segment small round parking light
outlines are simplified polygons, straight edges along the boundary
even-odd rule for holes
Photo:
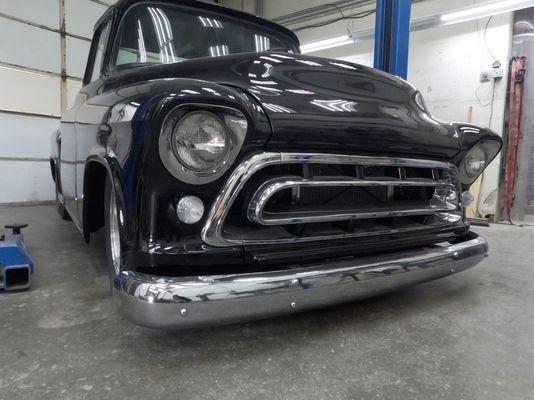
[[[201,220],[204,213],[204,206],[202,200],[195,196],[189,195],[181,198],[177,203],[176,208],[176,212],[178,219],[184,223],[189,224],[194,224]]]

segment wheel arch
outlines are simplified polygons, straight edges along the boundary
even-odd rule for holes
[[[90,234],[95,232],[105,225],[105,211],[104,207],[105,203],[105,181],[109,178],[115,194],[119,197],[116,204],[123,204],[120,200],[120,192],[115,174],[113,172],[113,168],[108,159],[104,156],[93,154],[87,158],[84,170],[83,199],[83,235],[88,244],[90,240]]]

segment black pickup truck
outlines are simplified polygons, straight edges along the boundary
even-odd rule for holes
[[[59,131],[54,135],[51,162],[59,214],[75,223],[87,241],[98,230],[104,227],[110,282],[121,313],[134,322],[149,327],[178,328],[250,320],[353,300],[449,275],[477,264],[489,251],[485,240],[470,231],[465,215],[469,187],[501,149],[501,139],[489,129],[469,124],[439,122],[430,115],[419,91],[402,79],[364,66],[343,61],[300,55],[298,38],[286,28],[242,12],[191,0],[118,0],[96,24],[83,85],[72,108],[63,114]]]

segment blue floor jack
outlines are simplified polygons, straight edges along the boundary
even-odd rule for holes
[[[30,278],[33,271],[33,264],[23,240],[22,229],[28,226],[27,224],[11,224],[4,227],[7,229],[11,229],[12,233],[5,236],[0,236],[0,289],[8,291],[30,289]]]

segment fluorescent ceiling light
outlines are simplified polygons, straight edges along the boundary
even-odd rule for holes
[[[307,44],[301,45],[300,49],[303,54],[317,51],[325,49],[332,48],[349,44],[355,41],[348,35],[343,35],[337,37],[331,38],[309,43]]]
[[[449,25],[477,19],[531,7],[534,7],[534,0],[502,0],[500,1],[492,1],[476,4],[470,7],[458,9],[449,13],[432,15],[416,19],[411,21],[411,31],[417,31],[445,25]],[[354,31],[346,35],[326,39],[301,45],[301,53],[304,54],[355,43],[362,40],[374,38],[374,28],[369,28],[358,31]]]
[[[502,1],[498,1],[476,5],[456,11],[444,14],[440,18],[444,24],[450,24],[464,22],[477,19],[508,12],[510,12],[521,9],[534,6],[534,1],[530,0],[506,0]]]

